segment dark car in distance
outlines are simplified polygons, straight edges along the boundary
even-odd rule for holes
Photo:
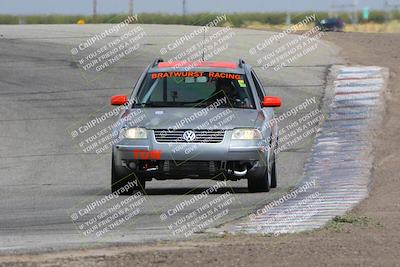
[[[316,26],[317,26],[321,28],[321,31],[329,31],[340,32],[344,30],[345,24],[343,20],[339,18],[326,18],[328,19],[318,20],[317,19]]]

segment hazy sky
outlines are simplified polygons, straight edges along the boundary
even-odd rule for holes
[[[352,0],[287,0],[190,0],[186,0],[188,12],[225,12],[256,11],[264,12],[277,11],[310,11],[329,10],[332,3],[341,4],[350,4]],[[93,0],[0,0],[0,14],[49,14],[53,13],[62,14],[92,14],[92,4]],[[135,13],[148,12],[155,12],[178,13],[182,13],[182,0],[134,0]],[[128,8],[128,0],[98,0],[98,13],[112,13],[127,12]],[[368,7],[375,9],[382,9],[384,0],[357,0],[359,8]],[[391,3],[400,3],[400,0],[390,0]]]

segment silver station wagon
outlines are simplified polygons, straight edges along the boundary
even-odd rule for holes
[[[111,97],[111,105],[125,105],[126,109],[115,125],[113,132],[112,167],[111,187],[114,194],[133,194],[136,190],[145,191],[145,183],[154,179],[160,180],[173,179],[200,179],[231,180],[248,179],[248,192],[266,192],[277,186],[276,161],[276,152],[278,144],[278,130],[274,118],[274,107],[281,106],[281,100],[277,97],[269,96],[252,67],[240,59],[238,63],[230,62],[165,62],[161,59],[157,59],[147,67],[137,82],[130,96],[118,95]]]

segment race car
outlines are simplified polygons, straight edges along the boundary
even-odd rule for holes
[[[113,193],[130,195],[139,190],[145,191],[146,182],[151,180],[186,179],[240,180],[247,179],[249,192],[266,192],[277,186],[276,155],[278,144],[278,129],[273,109],[282,105],[279,97],[269,96],[253,68],[240,59],[238,63],[209,61],[199,62],[165,62],[161,59],[157,59],[147,67],[137,82],[130,96],[116,95],[111,97],[111,105],[126,105],[125,109],[114,128],[111,167],[111,188]]]

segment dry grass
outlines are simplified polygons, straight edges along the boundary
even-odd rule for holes
[[[354,25],[349,24],[345,26],[344,32],[353,32],[376,33],[400,33],[400,21],[395,20],[386,24],[382,23],[373,23],[373,22]],[[266,30],[281,31],[286,29],[289,27],[286,25],[272,25],[257,23],[251,23],[244,26],[246,28],[253,29]],[[303,27],[298,30],[301,31],[305,31],[309,30],[315,25],[310,24]]]
[[[357,32],[378,33],[399,33],[400,31],[400,21],[395,20],[397,21],[392,21],[386,24],[373,23],[369,23],[354,25],[346,25],[345,31],[352,32]]]

